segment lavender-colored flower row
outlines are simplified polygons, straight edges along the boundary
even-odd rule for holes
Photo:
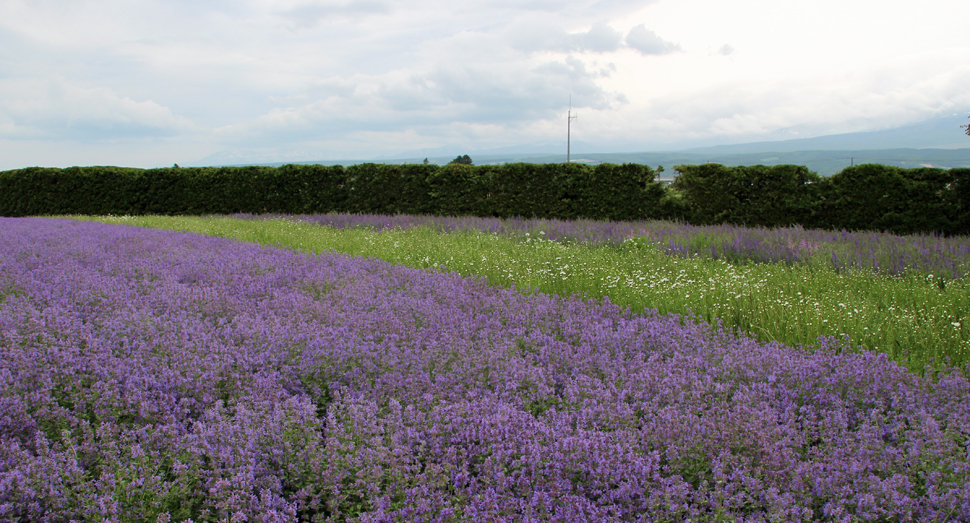
[[[776,344],[763,344],[673,316],[633,315],[614,306],[488,287],[483,281],[336,255],[309,255],[191,234],[64,220],[0,219],[0,521],[365,521],[968,521],[970,511],[970,384],[959,370],[924,379],[875,354],[839,354],[834,341],[812,354]]]
[[[930,274],[955,279],[970,273],[970,237],[945,238],[931,235],[897,236],[888,233],[806,230],[798,226],[778,229],[748,228],[730,225],[698,226],[664,221],[614,222],[587,220],[566,221],[551,219],[509,219],[466,217],[439,217],[435,216],[326,214],[293,217],[300,220],[338,228],[371,227],[377,230],[428,226],[445,232],[469,230],[512,235],[542,235],[549,240],[580,242],[595,244],[618,244],[632,240],[657,247],[669,254],[685,257],[699,256],[738,262],[782,262],[790,264],[804,263],[833,268],[837,270],[862,269],[893,275],[915,272],[923,275]]]

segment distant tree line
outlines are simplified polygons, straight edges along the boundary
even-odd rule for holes
[[[656,170],[641,164],[513,164],[474,166],[456,160],[446,165],[416,164],[401,165],[365,164],[351,166],[287,165],[280,167],[227,167],[138,169],[113,167],[31,168],[0,172],[0,216],[22,216],[63,214],[189,215],[251,213],[313,214],[332,212],[388,214],[466,215],[499,217],[580,218],[619,220],[671,219],[697,224],[727,223],[768,227],[799,225],[809,228],[889,231],[901,234],[915,233],[970,234],[970,169],[905,169],[875,164],[852,166],[831,177],[822,177],[800,165],[729,167],[717,164],[675,166],[678,175],[672,185],[659,184]]]

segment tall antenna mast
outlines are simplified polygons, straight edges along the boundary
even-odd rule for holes
[[[578,118],[578,116],[571,116],[571,95],[570,93],[569,102],[569,110],[567,114],[567,163],[571,162],[570,161],[571,135],[571,120]]]

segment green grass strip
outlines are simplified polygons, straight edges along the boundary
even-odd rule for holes
[[[962,367],[970,361],[970,326],[966,325],[970,296],[964,279],[953,281],[941,289],[934,279],[916,276],[901,277],[879,276],[867,271],[837,273],[833,270],[780,264],[732,265],[721,260],[673,258],[647,246],[595,246],[557,243],[537,238],[517,238],[477,232],[441,233],[425,227],[377,232],[367,229],[338,229],[285,220],[248,220],[213,217],[71,217],[99,221],[194,232],[312,252],[332,251],[376,258],[416,268],[439,268],[487,278],[490,284],[568,296],[607,297],[613,303],[639,312],[653,307],[663,313],[687,314],[756,336],[760,340],[810,346],[821,336],[848,337],[852,346],[882,352],[915,372],[946,363]]]

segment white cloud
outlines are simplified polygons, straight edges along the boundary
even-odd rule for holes
[[[658,55],[669,54],[680,50],[680,45],[666,41],[656,35],[653,31],[646,29],[645,24],[640,24],[631,29],[626,38],[627,45],[645,55]]]
[[[402,148],[430,148],[459,144],[468,149],[559,141],[569,96],[581,114],[572,131],[585,140],[626,149],[644,144],[693,139],[753,137],[795,127],[808,134],[915,121],[945,110],[970,111],[966,58],[970,53],[960,21],[970,17],[970,3],[935,0],[916,9],[903,0],[890,0],[882,7],[830,0],[782,6],[773,0],[741,0],[731,3],[709,0],[501,0],[465,4],[442,0],[182,0],[100,1],[10,0],[0,3],[0,159],[24,158],[17,144],[31,143],[30,151],[70,151],[94,150],[128,161],[135,150],[148,162],[169,157],[175,144],[204,155],[223,150],[258,151],[262,154],[389,154]],[[163,153],[130,146],[139,140]],[[91,144],[90,149],[64,146],[70,141]],[[110,143],[119,143],[118,155],[110,155]],[[839,17],[830,17],[835,8],[847,10]]]
[[[378,76],[357,75],[341,83],[355,87],[301,104],[273,109],[251,121],[218,129],[221,140],[254,143],[272,139],[332,139],[344,137],[348,132],[369,133],[419,132],[427,137],[436,137],[450,133],[453,125],[481,125],[504,129],[522,128],[537,120],[556,118],[572,92],[576,107],[608,111],[622,106],[628,102],[622,94],[603,90],[596,82],[603,72],[588,69],[585,62],[570,55],[564,59],[508,66],[498,62],[469,64],[437,63],[432,69],[419,73],[400,71]]]
[[[93,140],[161,137],[193,132],[195,126],[187,119],[174,116],[170,110],[150,100],[138,101],[119,96],[110,89],[101,87],[83,87],[54,76],[46,81],[26,80],[0,80],[0,114],[7,123],[2,134],[7,139],[32,138],[69,138],[79,140]]]
[[[391,13],[393,7],[391,2],[374,0],[348,0],[346,1],[309,2],[303,2],[285,7],[277,6],[275,10],[275,14],[286,20],[291,25],[298,28],[306,28],[313,27],[322,21],[347,20],[359,20],[372,15],[386,15]]]
[[[603,53],[615,51],[622,45],[622,34],[603,22],[598,22],[585,32],[569,33],[558,27],[547,25],[541,25],[523,24],[512,29],[511,41],[513,48],[530,53],[539,51],[565,53],[582,52]]]
[[[741,79],[710,85],[699,84],[692,89],[681,84],[653,97],[648,104],[627,107],[607,118],[583,122],[588,132],[619,141],[631,136],[638,136],[641,149],[666,144],[702,144],[700,140],[731,141],[757,141],[791,134],[806,137],[896,126],[957,112],[970,112],[970,65],[965,64],[959,54],[955,53],[948,57],[932,60],[916,57],[875,64],[852,73],[818,73],[795,78],[783,78],[750,83]]]

